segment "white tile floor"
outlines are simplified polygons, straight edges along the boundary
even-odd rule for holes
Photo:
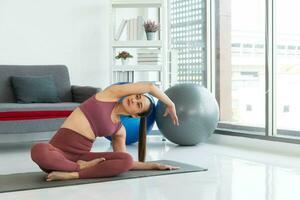
[[[251,151],[210,144],[203,144],[192,147],[180,147],[167,142],[162,142],[160,137],[153,137],[149,139],[147,160],[167,159],[184,162],[208,168],[208,172],[202,172],[162,176],[134,179],[74,186],[6,193],[0,193],[0,200],[9,199],[13,200],[20,199],[34,199],[53,200],[63,199],[65,200],[72,199],[138,200],[175,200],[190,199],[213,200],[300,200],[300,159],[296,157],[281,156],[267,153]],[[29,154],[29,144],[8,146],[6,145],[0,147],[0,174],[4,174],[40,170],[30,159]],[[93,151],[111,151],[108,140],[102,139],[98,139],[94,146]],[[137,148],[135,144],[126,148],[132,154],[134,158],[137,158]]]

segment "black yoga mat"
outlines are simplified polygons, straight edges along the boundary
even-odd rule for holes
[[[138,178],[151,176],[170,175],[178,173],[188,173],[193,172],[206,171],[206,169],[196,166],[178,162],[167,160],[152,161],[156,162],[180,167],[180,169],[174,170],[132,170],[114,177],[105,178],[83,179],[78,179],[63,181],[56,181],[46,182],[45,180],[46,174],[42,172],[35,172],[12,174],[4,175],[0,175],[0,193],[26,190],[47,188],[65,186],[84,184],[112,181],[126,179]]]

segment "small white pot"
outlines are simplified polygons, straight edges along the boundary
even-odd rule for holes
[[[148,40],[155,40],[156,32],[146,32],[147,41]]]
[[[122,65],[128,65],[129,61],[128,57],[127,59],[121,59]]]

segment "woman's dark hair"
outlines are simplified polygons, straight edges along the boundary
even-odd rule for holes
[[[147,126],[147,117],[152,113],[154,106],[153,100],[149,97],[145,95],[149,100],[150,101],[150,105],[148,110],[142,113],[137,114],[141,117],[140,121],[139,134],[138,153],[138,158],[140,162],[144,162],[145,161],[146,151],[146,144]]]
[[[149,100],[150,104],[149,108],[145,111],[141,113],[138,113],[138,116],[143,117],[147,117],[152,113],[154,105],[154,103],[152,99],[146,95],[143,95]]]

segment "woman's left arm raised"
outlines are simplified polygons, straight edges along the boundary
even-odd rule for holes
[[[153,83],[149,82],[137,82],[135,83],[130,83],[126,84],[114,85],[108,87],[101,93],[105,93],[110,95],[111,97],[118,98],[129,95],[136,94],[150,93],[154,96],[159,99],[163,102],[168,106],[173,106],[174,104],[165,93],[156,87]]]
[[[138,83],[133,83],[118,85],[113,85],[105,89],[102,93],[102,95],[107,96],[111,98],[121,98],[121,97],[134,94],[138,94],[149,93],[163,102],[167,106],[166,111],[164,115],[165,116],[169,114],[173,121],[174,125],[179,125],[178,119],[176,113],[175,105],[169,97],[162,91],[156,87],[153,83],[149,82],[136,82]]]
[[[130,95],[135,94],[141,94],[151,92],[152,88],[152,87],[156,87],[150,82],[138,82],[136,83],[130,83],[126,84],[112,85],[108,87],[104,90],[102,92],[103,94],[108,95],[111,97],[117,98],[121,98],[121,97]]]

